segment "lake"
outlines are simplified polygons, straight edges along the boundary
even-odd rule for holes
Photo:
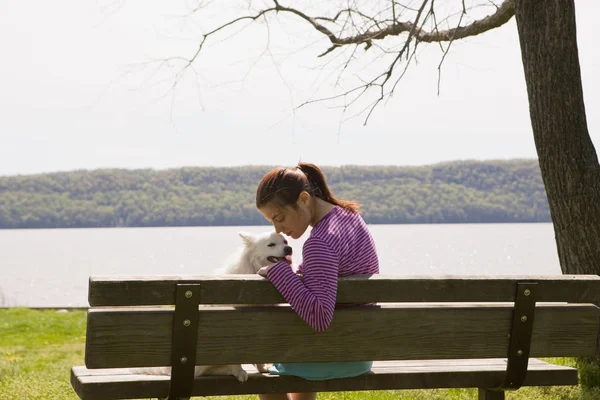
[[[208,274],[224,263],[227,257],[242,243],[238,231],[259,232],[269,230],[270,226],[228,227],[124,228],[24,230],[0,230],[0,306],[55,307],[86,307],[89,275],[135,275],[146,274],[165,275]],[[369,225],[380,256],[380,272],[384,274],[409,275],[548,275],[561,273],[555,243],[552,223],[527,224],[437,224],[415,225]],[[294,249],[294,264],[301,262],[301,247],[308,232],[303,239],[289,241]]]

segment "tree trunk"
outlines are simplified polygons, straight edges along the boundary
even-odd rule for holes
[[[518,29],[530,110],[530,117],[542,176],[549,204],[561,268],[564,274],[591,274],[600,275],[600,169],[596,152],[588,132],[578,54],[574,0],[516,0],[515,15]]]
[[[553,222],[560,263],[564,274],[600,274],[600,169],[596,152],[588,132],[577,48],[574,0],[517,0],[515,13],[519,35],[530,109],[530,115],[539,162]]]

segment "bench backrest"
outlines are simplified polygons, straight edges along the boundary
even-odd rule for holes
[[[475,358],[500,358],[509,355],[511,333],[515,342],[520,340],[523,356],[539,357],[588,356],[598,351],[596,340],[600,327],[600,309],[591,303],[600,303],[600,276],[506,277],[398,277],[381,275],[340,278],[337,303],[357,303],[378,302],[378,306],[340,306],[335,312],[333,321],[326,331],[317,333],[300,319],[268,281],[257,276],[227,276],[165,277],[92,277],[90,281],[88,318],[85,359],[88,368],[138,367],[171,365],[174,334],[193,342],[179,346],[195,347],[195,361],[196,365],[215,364],[279,362],[303,362]]]
[[[368,275],[339,278],[337,301],[339,305],[329,329],[315,333],[286,303],[270,282],[258,276],[238,275],[216,276],[90,277],[85,362],[88,368],[103,368],[165,366],[184,356],[197,365],[241,363],[435,359],[499,358],[521,351],[520,357],[568,357],[592,355],[598,350],[596,340],[600,327],[600,309],[591,303],[600,303],[600,277],[579,275],[488,277],[408,277]],[[344,304],[377,302],[378,306],[344,306]],[[191,347],[196,354],[186,354]]]
[[[238,275],[187,277],[92,277],[90,281],[88,322],[85,360],[88,368],[172,366],[169,398],[190,397],[195,387],[194,365],[284,362],[326,362],[331,361],[507,358],[506,371],[494,386],[495,390],[519,389],[527,374],[529,357],[587,356],[598,351],[597,337],[600,326],[600,309],[592,303],[600,303],[600,276],[512,277],[399,277],[379,275],[339,278],[337,307],[330,327],[323,332],[314,332],[290,307],[269,281],[257,276]],[[354,306],[350,304],[373,302],[379,305]],[[213,385],[223,385],[213,379]]]

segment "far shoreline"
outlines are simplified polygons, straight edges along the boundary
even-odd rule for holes
[[[21,227],[0,227],[0,231],[15,231],[38,230],[79,230],[102,229],[124,229],[179,228],[225,228],[248,227],[269,227],[269,224],[234,224],[230,225],[181,225],[133,226],[93,226],[71,227],[41,227],[37,228]],[[457,222],[437,222],[433,223],[423,222],[418,223],[407,222],[373,223],[366,221],[367,225],[372,225],[376,226],[383,225],[411,225],[415,226],[430,225],[467,225],[520,224],[543,224],[552,223],[552,220],[544,221],[528,221],[501,221],[479,222],[475,221]]]

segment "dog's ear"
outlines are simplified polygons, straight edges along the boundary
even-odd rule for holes
[[[250,233],[246,232],[238,232],[239,235],[242,239],[246,247],[250,247],[251,246],[256,242],[256,238]]]

